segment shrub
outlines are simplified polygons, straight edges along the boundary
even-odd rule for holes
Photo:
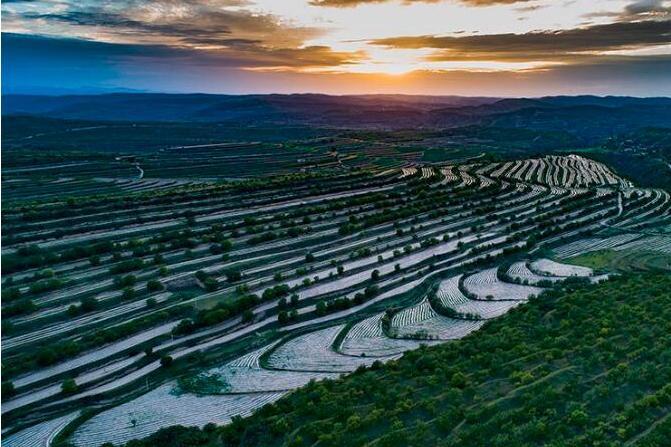
[[[132,259],[121,262],[115,265],[111,266],[109,270],[111,274],[115,274],[126,273],[142,268],[144,264],[142,260],[135,258],[137,259]]]
[[[98,301],[93,297],[86,297],[81,300],[80,307],[81,312],[86,313],[96,310],[98,307]]]
[[[179,335],[189,334],[194,332],[196,328],[195,324],[194,324],[193,320],[189,319],[183,319],[178,324],[172,331],[174,334]]]
[[[114,280],[114,285],[118,288],[122,288],[130,286],[133,286],[136,282],[137,280],[135,276],[131,274],[120,277],[116,277]]]
[[[219,286],[219,284],[217,280],[211,277],[207,277],[203,283],[205,288],[208,292],[212,292],[218,290]]]
[[[173,363],[173,359],[171,356],[167,355],[163,356],[162,356],[160,360],[160,363],[162,367],[166,368],[170,367]]]
[[[29,292],[32,294],[36,294],[57,289],[63,286],[64,282],[57,278],[51,278],[32,283],[29,288]]]
[[[135,290],[131,287],[126,287],[123,289],[122,298],[124,300],[130,300],[134,298],[135,296]]]
[[[147,281],[147,288],[149,292],[155,292],[163,290],[164,288],[163,284],[159,281],[155,279]]]
[[[32,312],[38,308],[30,299],[22,299],[5,307],[2,311],[3,317],[10,317],[27,314]]]
[[[242,277],[242,275],[239,271],[235,270],[229,270],[225,273],[227,281],[232,283],[233,282],[240,281]]]
[[[1,393],[3,401],[4,400],[8,398],[13,397],[16,393],[16,391],[14,385],[11,381],[4,381],[6,382],[2,382],[1,389]]]
[[[61,385],[61,389],[64,394],[66,394],[70,395],[76,393],[78,390],[78,386],[75,381],[74,379],[68,378],[63,381]]]
[[[2,301],[5,302],[16,300],[20,298],[21,297],[21,293],[19,288],[17,287],[10,287],[3,290],[2,291]]]

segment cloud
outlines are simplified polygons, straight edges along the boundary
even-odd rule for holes
[[[537,61],[560,60],[570,61],[585,56],[591,56],[608,51],[641,49],[671,43],[671,21],[648,20],[636,22],[618,22],[568,30],[531,32],[522,34],[501,34],[458,36],[406,36],[372,40],[371,44],[397,49],[433,49],[437,50],[428,59],[432,61]]]
[[[546,8],[550,5],[544,4],[545,5],[536,4],[535,5],[521,6],[515,8],[516,12],[526,13],[533,12],[542,9]]]
[[[625,14],[629,16],[660,16],[658,15],[668,16],[671,12],[671,7],[664,6],[664,0],[640,0],[625,6]]]
[[[246,3],[239,0],[216,1],[208,0],[157,0],[150,2],[134,0],[86,4],[68,3],[67,7],[45,12],[36,8],[25,11],[19,17],[26,22],[56,24],[92,30],[92,34],[99,31],[122,40],[140,39],[147,41],[160,39],[168,43],[190,45],[227,46],[231,37],[237,39],[262,41],[268,45],[296,47],[307,39],[313,38],[321,34],[321,30],[308,27],[296,27],[284,24],[276,17],[268,14],[257,14],[237,7]]]
[[[35,34],[52,37],[57,32],[86,41],[125,45],[129,52],[128,57],[169,59],[186,58],[192,63],[259,69],[274,69],[329,68],[354,63],[367,57],[362,51],[340,52],[323,45],[313,45],[305,43],[324,32],[312,27],[293,26],[270,14],[254,13],[240,7],[248,4],[247,0],[157,0],[150,2],[135,0],[122,0],[114,2],[94,3],[67,3],[61,8],[30,8],[20,12],[13,11],[2,17],[12,23],[21,23],[23,29],[32,27],[44,31]]]
[[[620,21],[632,21],[652,19],[659,20],[663,20],[671,17],[671,7],[668,0],[639,0],[625,6],[622,11],[617,12],[611,11],[607,12],[599,11],[590,13],[585,15],[587,19],[608,17]]]
[[[227,68],[261,70],[265,69],[272,70],[283,68],[289,70],[316,68],[329,68],[359,62],[367,57],[363,52],[337,52],[326,46],[309,46],[297,48],[270,48],[259,46],[254,42],[241,41],[230,44],[232,48],[213,50],[200,50],[191,48],[154,44],[110,43],[68,38],[55,38],[7,33],[3,33],[3,49],[9,58],[15,60],[24,56],[37,58],[39,54],[50,55],[49,60],[65,59],[73,62],[75,67],[80,65],[76,60],[88,60],[93,62],[116,66],[150,64],[156,66],[173,67],[180,65],[188,67]],[[10,60],[3,60],[3,65],[8,67],[12,65]]]
[[[396,1],[406,4],[417,3],[437,3],[446,0],[310,0],[310,4],[315,6],[347,8],[348,7],[354,7],[365,4],[386,3]],[[535,0],[452,0],[471,6],[482,7],[506,4],[511,4],[531,1]]]

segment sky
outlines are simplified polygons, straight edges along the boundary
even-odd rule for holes
[[[40,93],[53,94],[128,91],[229,93],[297,93],[360,94],[387,93],[511,97],[574,94],[671,96],[671,0],[163,0],[3,0],[2,5],[2,93]]]

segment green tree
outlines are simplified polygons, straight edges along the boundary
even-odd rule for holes
[[[236,282],[241,280],[242,276],[242,275],[239,271],[235,270],[228,270],[225,274],[228,282]]]
[[[250,310],[248,309],[244,311],[242,315],[242,320],[244,323],[248,323],[253,321],[254,317],[254,313]]]
[[[1,392],[2,398],[4,400],[13,397],[16,393],[16,391],[14,385],[11,381],[6,381],[2,382]]]
[[[132,300],[135,296],[135,290],[131,287],[125,287],[123,290],[122,295],[122,299],[125,300]]]
[[[147,288],[150,293],[160,291],[164,289],[164,287],[162,283],[158,280],[154,279],[147,281]]]
[[[218,290],[219,286],[218,282],[215,278],[209,277],[205,279],[204,284],[205,288],[208,292],[212,292]]]
[[[93,297],[84,297],[81,301],[80,307],[80,311],[84,313],[92,312],[98,308],[98,301]]]
[[[165,368],[166,368],[170,367],[173,363],[173,359],[172,357],[168,355],[165,355],[161,357],[160,362],[161,366]]]
[[[75,394],[78,390],[78,386],[73,378],[68,378],[63,381],[61,385],[61,389],[64,394],[69,394],[67,395]]]

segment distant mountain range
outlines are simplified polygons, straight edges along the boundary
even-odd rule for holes
[[[51,96],[28,95],[4,95],[2,101],[2,115],[30,115],[53,118],[118,121],[234,122],[243,125],[301,125],[350,128],[446,128],[473,125],[567,131],[586,137],[598,137],[630,131],[642,127],[671,127],[671,98],[598,97],[588,96],[503,99],[480,97],[380,95],[335,96],[317,94],[273,95],[238,95],[118,93],[116,94]]]
[[[368,113],[384,115],[393,114],[422,114],[432,110],[450,107],[471,107],[496,102],[497,98],[476,98],[390,95],[336,96],[312,94],[278,95],[152,94],[121,94],[46,96],[36,95],[7,95],[3,97],[3,114],[27,114],[69,119],[157,121],[276,121],[311,122],[318,120],[326,120],[330,117],[340,117],[346,123]]]

